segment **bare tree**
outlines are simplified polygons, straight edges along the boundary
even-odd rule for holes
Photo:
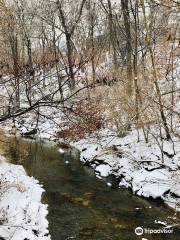
[[[59,10],[59,15],[58,15],[63,28],[63,31],[65,35],[67,51],[68,66],[69,70],[70,82],[70,88],[72,91],[75,87],[75,83],[74,68],[73,50],[72,37],[76,28],[78,23],[79,23],[82,13],[84,5],[86,1],[87,0],[82,0],[80,4],[80,6],[76,15],[75,14],[75,18],[70,21],[72,25],[69,26],[68,24],[68,20],[63,9],[63,5],[64,1],[60,0],[58,0],[57,2],[58,12]]]

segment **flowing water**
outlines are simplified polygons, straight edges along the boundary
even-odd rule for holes
[[[128,190],[122,189],[117,189],[116,183],[111,187],[107,187],[105,180],[98,180],[94,175],[92,170],[83,166],[79,159],[78,153],[70,152],[62,155],[58,152],[56,147],[46,143],[30,141],[25,141],[21,139],[12,139],[7,149],[7,154],[12,163],[23,165],[29,175],[33,176],[42,183],[46,191],[43,197],[43,201],[49,205],[49,213],[48,217],[49,223],[49,229],[53,240],[68,240],[72,239],[81,240],[134,240],[138,239],[171,240],[180,240],[180,228],[174,228],[174,234],[158,234],[137,236],[134,232],[135,228],[139,226],[152,229],[159,229],[161,226],[153,222],[156,220],[173,222],[172,218],[174,214],[172,210],[160,203],[150,201],[134,196]]]

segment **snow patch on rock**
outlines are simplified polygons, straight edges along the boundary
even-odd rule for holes
[[[102,177],[106,177],[110,175],[111,171],[111,167],[108,165],[100,165],[96,167],[95,171],[100,173],[101,178]]]

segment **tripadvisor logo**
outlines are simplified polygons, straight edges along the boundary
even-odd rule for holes
[[[142,227],[137,227],[135,230],[135,234],[139,236],[144,234],[142,233],[144,232]]]
[[[135,230],[135,234],[139,236],[143,235],[144,234],[173,234],[173,229],[165,229],[167,228],[159,229],[152,229],[144,228],[144,229],[141,227],[137,227]]]

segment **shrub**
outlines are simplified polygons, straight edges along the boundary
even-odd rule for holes
[[[101,128],[103,124],[103,116],[102,111],[101,111],[99,102],[93,103],[82,102],[78,102],[73,109],[67,111],[66,114],[66,120],[65,120],[63,129],[57,133],[58,138],[62,138],[65,140],[79,140],[85,138],[86,136],[91,134],[95,132]]]

